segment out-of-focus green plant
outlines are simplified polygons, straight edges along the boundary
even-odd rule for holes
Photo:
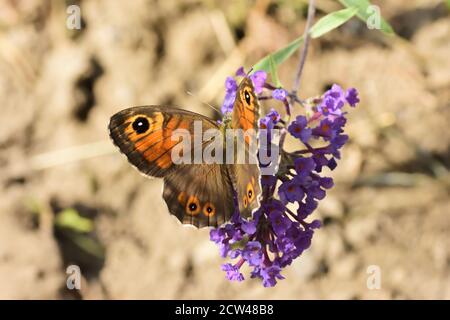
[[[81,216],[77,210],[73,208],[67,208],[57,214],[54,221],[55,228],[62,232],[69,240],[81,249],[81,250],[101,259],[104,258],[104,248],[96,238],[90,234],[88,234],[94,230],[94,224],[91,219]]]
[[[358,12],[358,8],[354,7],[343,9],[329,14],[318,20],[312,27],[309,33],[312,38],[317,38],[338,27],[343,24],[351,18]],[[253,66],[253,71],[262,70],[269,72],[274,68],[270,65],[277,67],[292,55],[300,46],[304,42],[304,37],[300,36],[285,47],[280,49],[273,53],[263,58]]]
[[[78,211],[72,208],[68,208],[63,210],[56,215],[55,220],[55,226],[57,227],[70,229],[77,232],[87,233],[92,231],[94,226],[92,220],[81,216]]]

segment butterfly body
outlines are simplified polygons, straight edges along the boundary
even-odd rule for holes
[[[237,209],[244,218],[250,217],[253,211],[259,207],[259,196],[261,192],[259,167],[257,161],[241,163],[226,163],[226,161],[210,162],[203,161],[186,164],[186,163],[175,164],[173,160],[173,151],[180,146],[182,141],[172,138],[181,129],[188,133],[193,142],[189,151],[190,155],[201,155],[212,144],[212,140],[203,141],[203,133],[212,129],[221,133],[223,152],[225,155],[230,142],[226,137],[227,130],[257,130],[259,115],[259,105],[250,79],[244,78],[238,89],[232,113],[224,116],[221,124],[205,116],[192,112],[171,107],[159,106],[145,106],[128,108],[117,113],[111,118],[109,126],[110,135],[114,143],[127,157],[129,162],[146,176],[164,178],[163,197],[170,213],[174,215],[183,223],[198,227],[217,226],[229,221]],[[248,138],[243,150],[247,158],[255,160],[257,150],[251,149]],[[236,139],[231,141],[236,146]],[[232,159],[236,158],[234,153]]]

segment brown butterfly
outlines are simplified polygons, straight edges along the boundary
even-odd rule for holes
[[[247,218],[251,216],[253,211],[259,207],[259,197],[261,193],[260,178],[260,171],[258,165],[250,162],[236,164],[214,163],[180,164],[172,163],[171,151],[180,141],[172,139],[172,133],[177,129],[185,129],[190,133],[193,140],[199,138],[194,129],[194,123],[200,121],[203,131],[213,128],[221,131],[225,139],[225,129],[240,129],[245,130],[252,129],[256,132],[258,128],[259,112],[260,107],[251,80],[246,76],[239,85],[230,118],[223,121],[220,125],[215,121],[205,116],[177,108],[162,106],[145,106],[128,108],[117,113],[111,118],[109,125],[110,135],[114,143],[127,157],[130,163],[146,176],[159,177],[164,178],[163,197],[171,214],[175,215],[183,224],[190,224],[198,227],[217,226],[227,222],[236,211],[236,201],[242,217]],[[246,141],[245,153],[247,158],[256,157],[256,152],[249,148]],[[211,141],[206,141],[197,146],[192,146],[191,153],[195,153],[197,148],[205,149]]]

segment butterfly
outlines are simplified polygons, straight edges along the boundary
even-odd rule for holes
[[[199,228],[209,226],[216,227],[229,221],[237,208],[242,218],[249,218],[260,205],[261,186],[260,181],[260,170],[257,162],[233,163],[210,163],[174,164],[171,155],[173,150],[181,141],[172,139],[172,134],[178,129],[188,130],[192,139],[200,138],[194,129],[194,122],[201,123],[203,132],[209,129],[219,129],[225,141],[225,130],[253,130],[257,133],[260,107],[251,78],[245,77],[238,86],[231,114],[225,117],[220,124],[206,116],[178,108],[157,105],[133,107],[122,110],[111,117],[109,125],[110,136],[113,142],[128,159],[131,164],[146,176],[163,178],[163,197],[171,214],[184,224],[189,224]],[[256,158],[256,152],[249,147],[249,142],[246,138],[245,151],[246,159]],[[207,140],[196,146],[192,146],[190,152],[204,151],[211,142]]]

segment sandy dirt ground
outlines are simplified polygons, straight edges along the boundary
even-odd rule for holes
[[[107,127],[110,116],[125,107],[150,104],[175,105],[218,118],[201,100],[220,106],[224,92],[224,78],[242,65],[249,67],[267,53],[283,46],[303,32],[305,7],[289,1],[118,1],[80,1],[82,30],[66,29],[67,8],[72,1],[4,0],[0,7],[0,298],[79,299],[450,299],[450,129],[450,26],[449,11],[442,1],[378,1],[383,14],[401,36],[388,38],[355,19],[332,33],[312,42],[302,82],[301,98],[318,95],[332,83],[358,87],[362,103],[351,113],[347,128],[350,140],[343,150],[343,157],[333,174],[336,184],[312,217],[323,219],[324,225],[315,235],[311,248],[283,272],[286,279],[273,288],[263,288],[259,280],[229,283],[220,269],[222,261],[214,244],[209,241],[208,231],[181,227],[168,213],[161,196],[162,181],[145,179],[130,166],[109,141]],[[80,266],[83,277],[80,291],[67,290],[66,285],[66,267],[73,264]],[[381,289],[372,291],[367,288],[368,267],[374,265],[381,271]],[[280,78],[290,88],[296,61],[294,57],[281,67]],[[335,1],[318,1],[318,17],[340,7]],[[78,229],[68,228],[63,217],[74,218]]]

